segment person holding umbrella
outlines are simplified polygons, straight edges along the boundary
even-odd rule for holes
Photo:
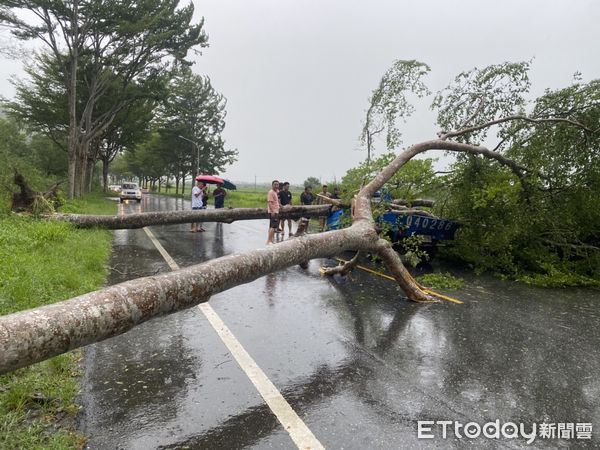
[[[213,191],[214,203],[215,209],[220,209],[224,207],[224,201],[227,194],[227,193],[223,187],[223,183],[217,183],[217,188]]]
[[[199,180],[198,179],[196,185],[192,190],[192,210],[202,210],[204,205],[203,200],[203,192],[205,187],[205,183]],[[206,230],[202,227],[202,223],[192,223],[190,232],[203,232]]]

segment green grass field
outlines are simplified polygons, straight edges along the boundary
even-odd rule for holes
[[[66,223],[51,222],[10,214],[0,216],[0,258],[2,269],[0,273],[0,316],[70,298],[100,288],[105,281],[107,273],[106,263],[110,254],[112,233],[104,230],[79,230]],[[75,432],[74,425],[75,416],[79,408],[75,401],[79,388],[80,371],[78,361],[81,357],[81,351],[74,351],[8,374],[0,376],[0,449],[64,449],[81,448],[85,441],[85,437]],[[66,212],[96,214],[115,214],[116,208],[114,201],[107,201],[100,193],[86,198],[68,203],[60,210]]]
[[[245,188],[227,191],[227,195],[225,201],[225,207],[240,208],[266,208],[266,197],[269,188],[265,187],[256,189],[250,188]],[[293,197],[292,202],[296,205],[300,204],[299,198],[302,191],[298,189],[291,189]],[[175,188],[169,188],[168,190],[164,189],[161,190],[161,194],[164,195],[175,196]],[[191,192],[189,186],[186,186],[186,191],[183,195],[184,198],[191,198]],[[209,199],[209,205],[215,204],[212,195]],[[209,184],[209,188],[211,192],[215,187]],[[183,197],[180,193],[177,197]]]

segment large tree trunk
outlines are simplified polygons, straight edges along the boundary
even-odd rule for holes
[[[103,191],[106,193],[108,190],[108,172],[109,166],[108,159],[106,158],[102,158],[102,173],[103,187]]]
[[[230,223],[241,220],[269,219],[269,214],[265,208],[242,208],[224,209],[216,209],[158,212],[149,212],[112,216],[100,215],[54,214],[45,218],[70,222],[81,228],[89,228],[100,227],[110,229],[134,229],[154,225],[163,225],[200,222],[215,222]],[[310,206],[293,206],[282,209],[280,214],[281,218],[297,219],[301,217],[320,217],[329,215],[330,209],[329,205],[312,205]]]
[[[76,0],[73,2],[72,31],[72,46],[71,51],[70,70],[68,77],[67,92],[68,97],[69,119],[68,154],[68,198],[73,199],[76,195],[77,173],[77,164],[79,144],[79,130],[77,116],[77,83],[79,40],[78,17],[78,8],[79,2]]]
[[[247,283],[267,274],[311,259],[325,257],[356,248],[360,249],[378,240],[377,236],[371,228],[362,225],[348,229],[301,237],[242,254],[226,256],[174,272],[130,281],[66,301],[44,307],[0,317],[0,373],[10,371],[82,346],[124,333],[135,326],[152,318],[188,308],[207,301],[213,295],[240,284]]]
[[[118,335],[147,320],[207,301],[213,294],[253,280],[269,273],[317,258],[333,256],[347,250],[375,253],[381,257],[408,297],[415,301],[431,301],[429,297],[408,273],[387,241],[380,239],[375,229],[371,208],[371,198],[405,163],[418,154],[431,149],[438,149],[482,155],[497,160],[522,176],[525,169],[497,153],[481,147],[439,139],[421,143],[405,150],[355,196],[353,223],[346,229],[301,237],[241,254],[225,256],[211,261],[167,274],[130,281],[53,305],[0,317],[0,374],[56,355],[77,347]],[[221,221],[232,221],[250,217],[253,213],[233,209],[217,211],[220,215],[211,210],[166,213],[177,221],[168,222],[163,212],[159,223],[181,223],[178,221],[207,221],[209,217]],[[152,212],[128,220],[128,216],[123,217],[120,226],[142,226],[154,223]],[[101,219],[86,219],[76,215],[79,226],[100,225]],[[116,224],[118,218],[110,217],[103,225]],[[266,210],[257,210],[257,218],[265,218]],[[316,211],[318,207],[305,207],[306,214]],[[73,220],[73,216],[58,216],[62,220]]]
[[[68,198],[72,200],[75,196],[76,177],[77,165],[77,158],[75,141],[74,132],[70,131],[69,135],[68,150]]]
[[[95,163],[95,158],[88,157],[86,161],[86,193],[88,193],[92,191],[93,183],[93,179]]]

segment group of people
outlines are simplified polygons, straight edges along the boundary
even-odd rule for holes
[[[292,205],[292,194],[289,190],[290,183],[286,181],[280,185],[279,180],[273,180],[272,186],[267,195],[267,206],[270,217],[267,245],[274,244],[275,235],[281,233],[285,236],[285,223],[286,219],[281,219],[279,215],[280,209]],[[338,188],[334,189],[333,193],[328,192],[328,186],[324,184],[321,192],[317,195],[312,194],[312,186],[306,186],[303,192],[300,196],[300,205],[325,204],[324,198],[340,199]],[[323,231],[325,227],[326,217],[319,217],[319,231]],[[288,237],[294,236],[292,229],[292,220],[287,218],[288,228]],[[307,227],[309,219],[304,219]]]
[[[293,195],[289,188],[291,183],[285,182],[280,184],[278,180],[273,180],[272,186],[267,195],[267,205],[270,218],[268,237],[267,244],[273,244],[275,235],[281,233],[285,236],[285,225],[286,219],[279,218],[279,213],[281,209],[292,205],[292,199]],[[331,194],[328,190],[328,186],[324,184],[321,191],[317,195],[313,194],[311,186],[306,186],[300,197],[300,205],[310,205],[314,204],[318,205],[326,203],[325,198],[339,199],[340,198],[337,186]],[[197,210],[206,209],[210,194],[207,185],[204,181],[197,180],[191,192],[192,210]],[[215,209],[220,209],[224,207],[224,203],[227,192],[220,182],[212,193]],[[191,223],[191,232],[205,232],[206,230],[202,227],[202,223]],[[326,217],[319,217],[319,232],[325,229]],[[289,237],[295,236],[292,230],[292,219],[287,219]],[[308,225],[308,219],[303,219],[304,226],[303,232]]]
[[[191,193],[192,197],[192,210],[206,209],[208,202],[210,192],[208,190],[206,183],[198,180],[193,188]],[[217,188],[213,190],[212,195],[214,199],[214,205],[215,209],[220,209],[224,207],[224,203],[227,193],[222,184],[218,182]],[[202,227],[202,223],[192,223],[190,232],[202,232],[207,231]]]

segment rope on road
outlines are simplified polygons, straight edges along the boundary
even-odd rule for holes
[[[464,304],[464,302],[459,300],[436,292],[430,289],[423,286],[415,280],[415,282],[419,287],[425,293],[447,301],[452,302],[456,304]],[[364,271],[381,277],[395,282],[396,281],[393,277],[382,272],[376,271],[367,267],[360,265],[356,265],[355,267]],[[348,261],[337,257],[333,258],[338,262],[347,263]]]

